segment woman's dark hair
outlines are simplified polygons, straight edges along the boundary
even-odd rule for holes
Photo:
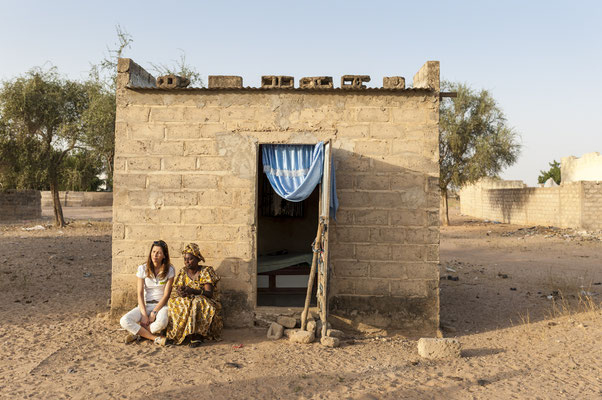
[[[149,251],[146,264],[146,275],[149,277],[155,276],[154,275],[152,266],[154,265],[152,258],[152,251],[153,247],[157,246],[161,248],[164,254],[160,271],[156,277],[163,279],[167,276],[171,264],[170,261],[169,252],[167,244],[163,240],[159,240],[153,242]]]

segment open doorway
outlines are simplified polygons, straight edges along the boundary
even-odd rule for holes
[[[319,221],[320,185],[316,186],[311,195],[301,202],[291,202],[283,199],[275,192],[263,170],[261,155],[258,160],[258,175],[257,180],[258,190],[257,213],[258,217],[257,230],[257,306],[303,307],[305,300],[313,253],[311,247],[316,235]],[[311,296],[312,306],[316,304],[315,296]],[[258,153],[262,155],[262,144]],[[314,293],[317,287],[313,284]]]

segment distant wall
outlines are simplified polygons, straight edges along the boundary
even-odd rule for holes
[[[0,192],[0,221],[4,222],[21,220],[26,219],[36,219],[41,218],[41,201],[40,192],[35,190],[9,190]]]
[[[597,152],[593,152],[584,155],[579,158],[573,156],[561,158],[561,180],[566,183],[580,181],[602,181],[602,156]]]
[[[524,187],[518,187],[517,181],[498,181],[497,188],[491,188],[491,182],[484,182],[464,187],[460,192],[461,214],[508,223],[530,225],[549,225],[565,228],[602,229],[602,182],[586,181],[564,183],[559,187],[542,188]]]
[[[59,191],[59,198],[63,207],[91,207],[112,206],[113,198],[113,192],[89,192],[67,191]],[[49,191],[41,191],[41,205],[45,208],[49,208],[53,206],[52,193]]]

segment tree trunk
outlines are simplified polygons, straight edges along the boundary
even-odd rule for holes
[[[51,183],[50,187],[53,199],[53,206],[55,221],[55,226],[62,228],[66,226],[63,214],[59,196],[58,185],[55,177],[53,177]]]
[[[449,222],[448,201],[448,195],[447,190],[442,190],[441,203],[441,219],[442,225],[447,226],[449,226]]]
[[[113,171],[114,157],[112,156],[108,158],[107,165],[107,169],[106,190],[108,191],[112,191],[113,189]]]

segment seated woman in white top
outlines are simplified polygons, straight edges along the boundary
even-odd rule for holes
[[[123,316],[120,321],[121,326],[130,333],[125,340],[126,344],[132,342],[142,337],[149,339],[160,345],[165,345],[166,338],[159,333],[166,328],[168,321],[168,309],[166,305],[170,296],[175,274],[175,270],[170,261],[168,247],[163,240],[153,242],[146,263],[138,266],[137,277],[137,292],[138,306]]]

